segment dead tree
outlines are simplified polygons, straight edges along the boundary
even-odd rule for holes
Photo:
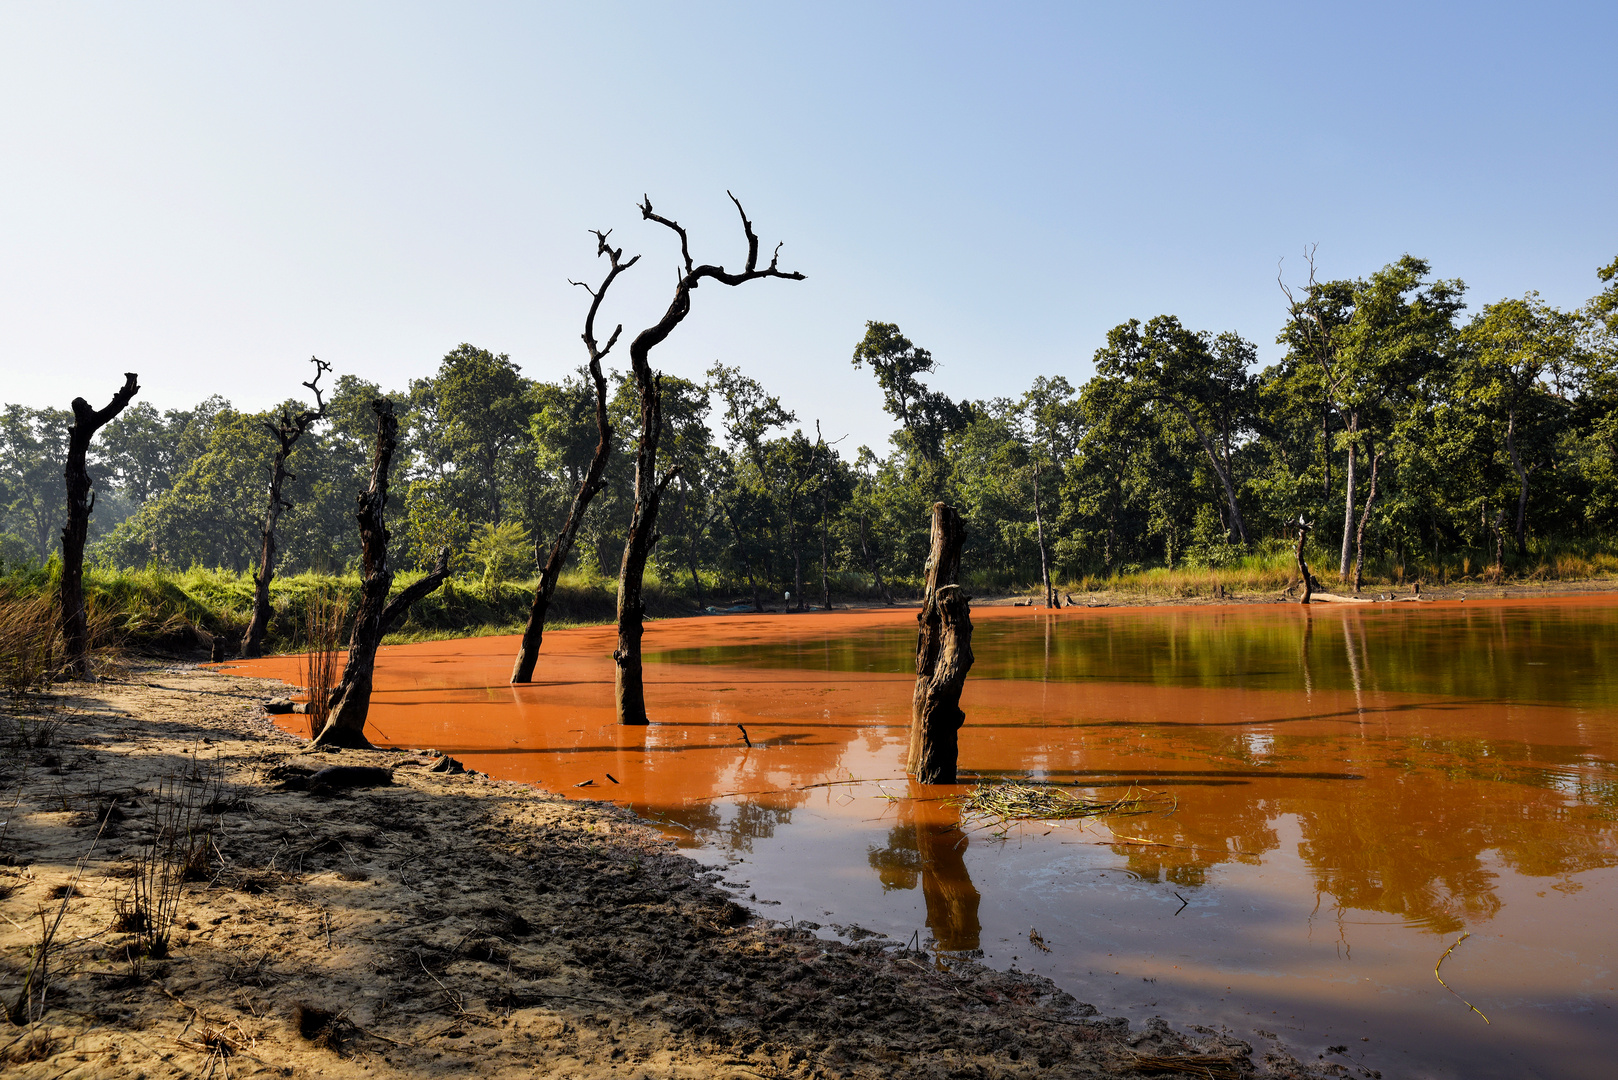
[[[239,655],[244,658],[260,657],[271,616],[270,585],[273,577],[276,548],[275,533],[279,517],[292,504],[281,496],[285,479],[296,479],[286,470],[285,463],[299,439],[315,423],[325,418],[326,409],[318,384],[321,377],[332,366],[314,357],[310,358],[316,369],[313,379],[302,384],[314,393],[317,410],[305,410],[294,415],[284,407],[275,423],[265,421],[264,425],[278,444],[273,458],[266,516],[263,527],[259,569],[254,578],[255,589],[253,614],[239,647]]]
[[[83,557],[87,539],[89,518],[95,501],[86,461],[89,444],[97,431],[121,412],[139,391],[136,373],[126,373],[124,383],[104,409],[94,410],[84,398],[75,398],[72,403],[73,423],[69,430],[69,444],[65,467],[67,520],[62,529],[62,568],[59,589],[59,617],[66,663],[65,673],[80,679],[90,679],[88,620],[83,587]]]
[[[618,643],[614,652],[616,713],[621,724],[647,725],[641,653],[644,612],[642,589],[645,564],[658,538],[656,520],[661,498],[669,482],[679,473],[678,467],[658,478],[656,458],[662,425],[661,378],[650,368],[648,356],[691,311],[691,293],[706,278],[731,286],[762,278],[805,279],[801,272],[785,272],[778,270],[779,243],[767,267],[759,268],[759,241],[738,199],[730,195],[739,213],[749,248],[744,271],[734,274],[719,266],[693,263],[686,230],[676,222],[655,213],[647,196],[640,207],[643,218],[669,228],[680,237],[682,262],[671,303],[659,322],[637,334],[630,346],[632,372],[639,398],[640,424],[632,514],[621,565],[617,605]]]
[[[973,663],[969,601],[958,582],[965,528],[957,510],[940,502],[933,505],[931,541],[922,609],[918,615],[917,680],[913,697],[907,771],[923,784],[956,784],[958,752],[957,734],[965,719],[959,703],[966,676]]]
[[[612,249],[607,241],[609,232],[594,231],[598,241],[598,257],[608,255],[611,266],[599,289],[592,290],[582,282],[569,283],[585,288],[592,298],[582,336],[589,355],[589,371],[594,385],[598,442],[591,461],[576,493],[561,531],[554,542],[543,566],[510,679],[513,684],[532,682],[548,610],[563,567],[589,505],[604,483],[604,473],[610,454],[613,431],[608,419],[607,386],[601,363],[618,340],[622,330],[621,324],[614,329],[604,347],[599,346],[594,333],[594,320],[607,290],[618,275],[638,261],[639,255],[622,262],[622,249]]]
[[[1303,555],[1304,547],[1308,533],[1312,527],[1300,514],[1297,524],[1298,528],[1298,537],[1295,555],[1302,586],[1304,591],[1301,600],[1301,604],[1308,605],[1311,601],[1315,582]]]
[[[363,580],[342,680],[333,694],[327,723],[311,745],[364,749],[371,746],[364,734],[374,676],[376,653],[383,637],[412,604],[434,591],[448,575],[448,547],[440,550],[434,570],[388,601],[394,574],[388,563],[388,534],[384,519],[388,489],[388,473],[397,444],[397,422],[391,401],[381,398],[371,403],[379,422],[368,489],[358,497],[357,519],[361,535]]]

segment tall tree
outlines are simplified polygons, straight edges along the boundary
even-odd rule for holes
[[[1164,404],[1182,419],[1196,436],[1221,486],[1228,508],[1230,538],[1245,545],[1249,540],[1232,475],[1232,455],[1242,435],[1250,428],[1253,405],[1252,380],[1247,371],[1256,354],[1254,346],[1233,333],[1215,336],[1189,331],[1173,316],[1157,316],[1144,325],[1133,319],[1109,332],[1108,345],[1095,355],[1098,374],[1123,378],[1135,394]]]
[[[265,421],[264,426],[275,440],[277,449],[272,460],[267,507],[262,529],[259,568],[254,577],[255,592],[253,613],[240,644],[240,655],[244,658],[260,657],[271,614],[270,586],[274,573],[276,553],[276,527],[282,512],[293,505],[284,497],[283,487],[288,477],[286,462],[298,442],[314,423],[325,418],[325,405],[319,385],[321,377],[331,366],[315,357],[310,358],[316,369],[313,378],[303,383],[314,395],[317,407],[313,410],[304,409],[295,413],[288,407],[283,407],[274,422]]]
[[[739,560],[751,590],[755,610],[763,610],[759,591],[760,577],[767,577],[767,547],[759,538],[769,535],[775,525],[776,494],[771,488],[766,435],[797,420],[796,414],[782,407],[778,397],[768,394],[759,382],[743,374],[740,369],[717,362],[708,369],[706,388],[724,404],[722,422],[729,454],[723,459],[719,499],[721,511],[735,536],[734,557]]]
[[[609,232],[594,232],[598,240],[597,258],[607,255],[611,267],[601,285],[592,291],[585,283],[572,282],[590,293],[591,299],[582,336],[589,358],[588,372],[594,389],[594,407],[597,437],[595,449],[581,477],[566,518],[543,566],[513,668],[511,683],[531,683],[542,641],[547,612],[562,569],[590,503],[601,488],[610,452],[613,432],[608,417],[607,383],[601,363],[616,343],[622,331],[622,324],[615,327],[604,346],[599,345],[594,333],[594,320],[606,293],[617,276],[638,261],[638,255],[624,262],[621,248],[615,249],[608,244]]]
[[[971,420],[971,408],[927,387],[917,376],[935,371],[936,364],[931,353],[908,339],[895,324],[867,321],[865,337],[857,344],[851,361],[856,368],[869,365],[876,376],[883,394],[885,410],[901,423],[900,441],[908,453],[926,462],[938,462],[942,457],[945,436],[961,429]]]
[[[97,431],[124,409],[139,390],[136,373],[126,373],[124,385],[117,391],[107,406],[96,411],[81,397],[72,401],[73,424],[69,431],[65,470],[67,520],[62,530],[62,569],[59,590],[59,612],[67,670],[80,679],[90,679],[88,621],[83,590],[83,559],[90,517],[94,507],[94,496],[86,460],[90,443]]]
[[[644,612],[642,588],[646,560],[657,538],[656,521],[662,495],[675,474],[657,475],[657,451],[663,428],[661,379],[650,368],[649,355],[691,311],[691,292],[707,278],[732,287],[753,280],[770,277],[803,280],[803,273],[778,270],[779,243],[767,267],[759,268],[759,241],[739,201],[732,195],[749,246],[744,271],[732,274],[721,266],[693,263],[686,230],[675,221],[655,213],[647,196],[640,207],[644,220],[654,221],[673,231],[680,239],[682,266],[670,305],[659,321],[636,335],[630,346],[632,373],[639,399],[640,423],[634,486],[634,503],[620,571],[617,609],[618,645],[614,652],[616,713],[620,723],[642,725],[649,722],[646,714],[641,653]]]
[[[1531,475],[1549,460],[1556,435],[1563,429],[1569,403],[1547,385],[1562,369],[1571,367],[1577,334],[1576,318],[1543,303],[1532,293],[1520,300],[1504,300],[1487,306],[1465,327],[1456,388],[1470,413],[1489,422],[1517,480],[1514,538],[1518,555],[1527,555],[1526,523]]]
[[[1309,282],[1301,297],[1288,292],[1289,322],[1280,339],[1296,348],[1321,370],[1326,402],[1342,428],[1338,441],[1344,453],[1344,503],[1339,578],[1348,579],[1358,496],[1357,464],[1369,446],[1382,440],[1409,389],[1425,378],[1431,369],[1447,361],[1465,288],[1459,280],[1428,279],[1430,265],[1408,254],[1362,281],[1316,283],[1311,257]]]
[[[1075,450],[1079,433],[1079,418],[1072,387],[1063,377],[1052,378],[1038,377],[1016,409],[1022,441],[1027,445],[1032,485],[1032,502],[1046,608],[1060,607],[1052,577],[1042,501],[1042,479],[1052,475],[1059,477]],[[1049,493],[1052,485],[1045,483],[1044,492]]]
[[[497,524],[504,518],[501,466],[507,452],[524,436],[530,412],[525,382],[510,357],[464,343],[445,356],[435,377],[417,385],[420,405],[436,426],[429,436],[440,460],[439,467],[453,472],[468,506],[479,519]]]

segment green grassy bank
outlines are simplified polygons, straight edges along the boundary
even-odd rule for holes
[[[196,654],[221,637],[232,654],[250,618],[253,592],[252,575],[220,570],[119,570],[102,567],[86,570],[86,589],[95,644]],[[1149,568],[1127,566],[1110,575],[1058,576],[1057,589],[1076,598],[1102,593],[1147,600],[1175,600],[1214,596],[1279,594],[1297,577],[1292,549],[1280,541],[1268,541],[1255,551]],[[1508,554],[1498,572],[1490,552],[1465,552],[1439,558],[1379,559],[1366,566],[1363,580],[1367,592],[1420,582],[1429,587],[1525,585],[1606,581],[1618,577],[1618,551],[1558,543],[1533,547],[1525,557]],[[519,632],[526,619],[536,581],[519,579],[491,583],[472,577],[453,578],[416,605],[388,640],[394,642]],[[0,681],[26,680],[26,672],[48,669],[55,645],[53,596],[59,567],[53,562],[42,568],[22,568],[0,576]],[[272,653],[303,648],[311,602],[333,597],[352,611],[360,586],[359,576],[301,573],[276,577],[271,590],[274,612],[266,645]],[[734,582],[701,581],[701,593],[687,575],[668,582],[649,573],[645,590],[648,614],[657,619],[693,615],[710,606],[729,606],[751,598],[751,590]],[[559,582],[547,622],[554,627],[610,622],[615,616],[616,579],[573,570]],[[979,597],[1038,594],[1039,585],[985,568],[966,573],[967,590]],[[837,605],[882,602],[868,575],[841,572],[831,577],[832,598]],[[1305,556],[1327,588],[1337,587],[1337,553],[1312,546]],[[920,580],[900,577],[888,583],[898,603],[916,601]],[[785,599],[775,586],[761,587],[761,599],[779,610]],[[805,586],[811,604],[819,606],[819,578]],[[408,584],[415,575],[400,575],[395,588]]]

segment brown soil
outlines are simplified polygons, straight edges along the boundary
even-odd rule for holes
[[[9,1077],[494,1076],[751,1078],[755,1077],[1346,1076],[1341,1066],[1308,1067],[1275,1052],[1256,1062],[1248,1045],[1220,1032],[1102,1018],[1044,979],[912,951],[878,937],[847,945],[757,918],[714,887],[711,876],[626,812],[478,776],[427,772],[431,759],[389,751],[312,754],[267,722],[259,703],[286,688],[183,666],[132,666],[117,679],[0,710],[0,1003],[24,1023],[0,1028],[0,1069]],[[177,814],[195,824],[167,832],[194,855],[178,896],[166,956],[140,956],[135,884],[151,879],[153,838]],[[336,764],[393,768],[390,786],[350,789],[309,783],[305,774]],[[57,912],[65,912],[47,955],[43,1009],[16,1006],[31,958]]]

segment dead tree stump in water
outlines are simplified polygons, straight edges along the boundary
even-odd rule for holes
[[[914,690],[907,771],[922,783],[956,784],[958,752],[957,733],[965,718],[958,702],[972,661],[969,603],[958,582],[964,526],[958,512],[942,502],[934,504],[931,531],[931,545],[922,610],[918,615],[917,682]]]

